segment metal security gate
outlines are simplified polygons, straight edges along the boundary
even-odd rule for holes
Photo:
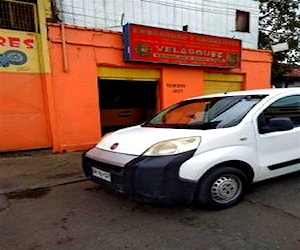
[[[242,90],[243,79],[243,75],[231,74],[210,73],[205,73],[204,76],[204,94],[224,93],[225,92]]]
[[[42,75],[39,59],[42,56],[39,50],[39,32],[36,9],[37,11],[36,1],[27,2],[17,1],[0,1],[0,7],[1,11],[0,16],[0,81],[0,151],[9,151],[51,147],[51,140],[45,102]]]

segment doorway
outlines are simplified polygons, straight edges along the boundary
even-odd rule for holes
[[[151,118],[157,112],[157,85],[158,87],[157,81],[139,81],[117,80],[98,79],[99,93],[99,98],[101,117],[102,135],[109,132],[122,128],[140,124]]]

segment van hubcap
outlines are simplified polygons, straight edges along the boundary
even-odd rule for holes
[[[235,199],[241,194],[242,190],[242,183],[240,179],[236,176],[232,175],[224,175],[217,179],[213,184],[211,188],[212,199],[216,202],[221,203],[227,203]]]

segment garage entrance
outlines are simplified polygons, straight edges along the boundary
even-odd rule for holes
[[[157,81],[137,81],[115,80],[100,80],[98,81],[99,87],[99,97],[101,116],[102,134],[122,128],[142,123],[152,117],[157,111]]]
[[[159,110],[158,86],[160,75],[160,70],[154,69],[128,68],[102,67],[98,67],[98,75],[99,99],[101,120],[102,134],[122,128],[140,124],[153,116]]]

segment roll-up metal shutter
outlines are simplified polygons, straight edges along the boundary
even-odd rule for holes
[[[204,76],[204,94],[224,93],[225,92],[242,90],[242,85],[244,76],[239,74],[230,74],[210,73],[205,73]]]

